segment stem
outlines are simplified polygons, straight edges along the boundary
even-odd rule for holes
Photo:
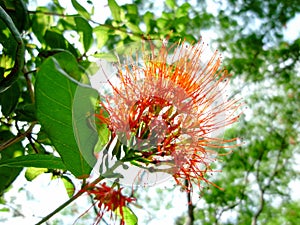
[[[257,225],[259,216],[260,216],[264,209],[266,200],[265,197],[266,190],[269,189],[277,174],[282,168],[279,168],[281,156],[283,152],[286,147],[285,144],[284,137],[280,137],[282,138],[282,141],[281,146],[277,155],[275,165],[272,174],[270,175],[268,180],[266,184],[264,185],[262,181],[260,181],[260,175],[259,170],[260,168],[261,158],[258,162],[258,164],[256,176],[257,181],[260,192],[259,201],[260,199],[259,207],[258,209],[253,216],[252,219],[251,225]]]
[[[105,178],[106,174],[105,172],[104,174],[96,179],[91,183],[88,183],[83,186],[77,193],[68,200],[61,205],[52,212],[46,216],[40,221],[35,225],[39,225],[45,222],[51,218],[53,216],[71,203],[79,197],[84,193],[91,187],[92,187],[98,183]],[[118,161],[107,171],[107,175],[108,174],[112,173],[110,171],[115,169],[119,166],[123,164],[123,162],[119,161]]]
[[[91,19],[87,20],[97,25],[109,28],[110,29],[115,30],[132,35],[138,37],[142,38],[144,37],[142,33],[135,33],[127,30],[127,29],[119,27],[117,27],[107,24],[102,24],[98,22]],[[53,12],[33,11],[28,11],[28,13],[33,14],[41,14],[53,16],[56,16],[64,18],[69,17],[73,17],[77,15],[72,15],[64,14]]]
[[[33,86],[28,74],[29,73],[25,73],[24,76],[26,80],[27,89],[28,89],[32,103],[35,103],[34,92]]]
[[[89,184],[87,184],[83,187],[73,196],[68,200],[61,205],[52,212],[46,216],[41,220],[37,223],[36,224],[36,225],[40,225],[48,220],[57,213],[67,206],[83,194],[84,194],[86,190],[88,190],[89,187],[95,185],[100,182],[103,178],[104,177],[99,177],[91,183]]]
[[[64,208],[75,200],[79,197],[85,192],[83,191],[82,190],[82,189],[73,196],[71,198],[61,205],[59,207],[49,214],[36,224],[37,225],[39,225],[47,221],[48,220],[58,212]]]
[[[187,191],[187,195],[188,207],[188,220],[185,224],[189,225],[193,225],[194,223],[194,205],[192,203],[192,199],[191,192],[189,191]],[[188,182],[189,181],[185,180],[185,185],[188,186]]]
[[[85,180],[82,187],[74,196],[73,196],[68,200],[61,205],[52,212],[46,216],[35,225],[39,225],[45,222],[51,218],[53,216],[71,203],[92,187],[93,187],[107,176],[108,176],[112,173],[110,172],[114,170],[118,167],[124,163],[121,161],[117,161],[114,165],[103,174],[92,182],[93,183],[85,183]]]

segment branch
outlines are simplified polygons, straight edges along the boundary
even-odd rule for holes
[[[194,205],[192,203],[191,192],[189,191],[187,191],[187,195],[188,209],[188,218],[185,224],[186,225],[193,225],[194,223],[195,218],[194,217]],[[188,186],[188,180],[185,180],[185,185]]]
[[[37,122],[33,122],[28,129],[24,133],[20,133],[16,136],[8,140],[0,145],[0,152],[7,148],[8,147],[20,141],[30,134],[32,130],[36,123]]]
[[[79,197],[85,192],[81,189],[81,190],[77,192],[77,193],[64,203],[61,205],[56,209],[52,212],[46,216],[40,221],[35,225],[39,225],[47,221],[48,220],[57,213],[67,206]]]
[[[57,213],[63,209],[79,197],[88,190],[89,190],[89,188],[94,186],[97,184],[111,173],[111,171],[116,169],[118,167],[124,163],[120,161],[117,161],[107,172],[103,174],[92,182],[93,183],[84,183],[81,189],[72,197],[52,212],[46,216],[40,221],[35,225],[39,225],[47,221],[48,220]]]
[[[88,20],[88,21],[97,25],[109,28],[110,29],[120,31],[120,32],[130,34],[130,35],[142,38],[144,38],[144,35],[141,33],[136,33],[129,31],[125,28],[120,27],[116,27],[112,25],[106,24],[102,24],[98,22],[91,19]],[[64,14],[53,12],[34,11],[33,11],[28,11],[28,13],[33,14],[38,14],[38,13],[52,16],[56,16],[64,18],[67,17],[75,17],[78,15],[72,15]]]
[[[19,32],[11,18],[1,6],[0,7],[0,18],[7,26],[12,34],[14,38],[17,43],[16,58],[14,66],[11,71],[10,74],[5,77],[4,78],[0,83],[0,93],[4,92],[6,90],[17,80],[19,73],[21,73],[24,66],[24,57],[25,49],[23,41],[21,36]]]
[[[29,77],[28,73],[24,73],[24,75],[26,82],[27,88],[30,95],[31,101],[33,103],[35,103],[34,90],[32,83]]]
[[[19,216],[25,218],[25,215],[23,214],[16,208],[15,207],[8,204],[3,204],[13,210],[13,215],[17,217]]]
[[[265,199],[264,195],[266,191],[271,185],[272,182],[277,174],[279,170],[279,168],[278,170],[280,158],[284,148],[284,139],[282,142],[281,148],[280,148],[276,158],[276,161],[273,172],[269,178],[268,182],[263,186],[261,183],[260,185],[258,177],[259,175],[259,171],[258,173],[259,167],[257,170],[257,176],[260,192],[260,204],[258,209],[254,215],[252,219],[251,225],[257,225],[257,222],[258,218],[262,212],[265,204]],[[260,164],[260,161],[259,162]]]
[[[83,187],[73,196],[57,208],[52,212],[46,216],[41,220],[37,223],[36,224],[36,225],[40,225],[49,220],[50,218],[63,209],[79,197],[86,192],[91,185],[95,185],[100,182],[103,178],[101,177],[99,177],[91,183],[89,184],[87,184]]]
[[[249,173],[250,175],[250,169],[246,174],[244,180],[244,185],[241,192],[241,197],[235,202],[234,202],[226,207],[222,208],[218,214],[218,215],[215,216],[216,220],[216,224],[218,224],[218,221],[222,218],[220,217],[224,214],[223,213],[229,210],[233,209],[240,204],[241,204],[242,200],[244,200],[245,196],[246,196],[245,193],[248,181]],[[252,167],[253,166],[249,167],[252,168]]]

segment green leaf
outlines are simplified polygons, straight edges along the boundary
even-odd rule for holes
[[[72,197],[74,194],[75,190],[75,186],[71,179],[70,178],[66,176],[62,176],[61,178],[64,184],[66,190],[69,197]]]
[[[97,100],[99,96],[98,92],[94,89],[87,87],[78,86],[76,92],[74,96],[73,106],[72,110],[73,128],[74,133],[77,144],[80,151],[84,156],[86,160],[91,164],[89,165],[94,165],[95,161],[95,158],[93,154],[94,149],[96,144],[98,140],[98,134],[95,125],[95,107],[98,101]]]
[[[6,167],[2,166],[0,170],[0,178],[1,176],[0,183],[0,196],[2,195],[5,190],[6,189],[10,186],[17,177],[22,170],[22,168],[12,167]],[[1,151],[0,156],[0,163],[2,163],[7,160],[14,160],[14,157],[16,157],[24,154],[24,149],[21,143],[22,142],[19,142],[12,145]],[[0,144],[15,137],[10,131],[1,131],[0,134]]]
[[[14,119],[21,121],[30,121],[28,122],[36,121],[36,112],[35,105],[33,104],[28,104],[24,103],[26,104],[19,104],[17,108],[15,110],[16,116],[14,116]]]
[[[46,168],[42,168],[31,167],[27,168],[25,173],[25,177],[28,181],[32,181],[33,180],[40,175],[48,171],[48,169]]]
[[[90,19],[90,13],[82,6],[78,3],[79,2],[75,0],[71,0],[73,7],[77,10],[79,14],[88,20]]]
[[[31,19],[32,25],[32,30],[33,32],[40,42],[43,42],[44,40],[44,36],[47,29],[53,22],[53,16],[40,13],[37,13],[33,15]],[[35,10],[38,12],[48,12],[48,8],[44,7],[39,7]]]
[[[39,144],[40,143],[44,145],[51,145],[51,142],[46,132],[43,128],[42,126],[37,136],[37,140]]]
[[[0,212],[9,212],[11,210],[9,208],[5,207],[4,208],[0,208]]]
[[[0,18],[0,43],[1,43],[3,47],[2,52],[3,55],[11,59],[12,61],[12,63],[15,59],[15,53],[17,49],[17,44],[12,34],[6,24]]]
[[[80,17],[75,17],[75,22],[77,27],[77,31],[79,31],[83,44],[85,51],[87,52],[91,46],[93,40],[93,36],[92,31],[93,33],[93,29],[91,26],[84,18]]]
[[[142,31],[137,24],[135,24],[131,22],[126,22],[126,26],[135,33],[142,33]]]
[[[13,21],[18,30],[21,32],[24,30],[27,30],[30,24],[29,21],[29,15],[28,15],[26,6],[23,0],[12,0],[8,1],[0,1],[1,4],[0,4],[7,12]]]
[[[2,114],[5,116],[8,116],[13,112],[17,105],[20,95],[20,89],[18,83],[15,82],[12,86],[11,86],[5,91],[1,93],[0,98],[0,102]]]
[[[76,58],[78,55],[77,51],[72,44],[71,44],[65,39],[63,35],[53,30],[48,30],[45,32],[44,39],[47,45],[53,49],[62,49],[70,51]]]
[[[169,26],[170,22],[170,21],[167,20],[162,18],[158,18],[160,19],[157,19],[157,26],[161,29],[167,28]]]
[[[59,63],[61,68],[70,76],[75,79],[75,80],[80,81],[83,79],[83,75],[81,71],[80,72],[79,64],[78,64],[76,59],[73,54],[72,54],[68,51],[62,51],[60,52],[53,55],[53,56]]]
[[[31,167],[42,168],[55,169],[59,169],[66,170],[66,167],[62,161],[61,158],[51,155],[31,154],[32,155],[27,155],[21,156],[14,158],[1,161],[0,162],[0,167]]]
[[[144,14],[143,19],[147,29],[146,32],[147,33],[149,33],[152,29],[152,24],[154,16],[155,15],[151,12],[148,11]]]
[[[63,70],[58,61],[53,57],[49,57],[42,65],[37,75],[36,86],[35,85],[36,94],[37,116],[44,130],[45,131],[58,152],[61,156],[68,170],[72,172],[75,176],[80,178],[87,177],[91,171],[91,167],[95,164],[96,160],[93,154],[93,148],[97,141],[97,134],[91,135],[96,132],[90,127],[88,125],[85,119],[85,110],[90,108],[91,103],[89,97],[90,92],[95,93],[95,90],[87,87],[81,87],[79,83],[71,77],[69,75],[65,70]],[[75,94],[78,88],[84,93],[86,94],[84,99],[81,99],[82,104],[84,104],[86,108],[81,107],[75,118],[81,116],[81,120],[74,122],[73,119],[73,106]],[[87,133],[84,135],[78,135],[78,133]],[[86,143],[86,147],[82,145]],[[79,127],[81,130],[77,130]]]
[[[129,207],[124,207],[122,208],[123,212],[124,220],[126,225],[137,225],[138,223],[138,219],[137,217]]]
[[[97,48],[100,49],[105,45],[109,38],[109,34],[108,33],[109,29],[103,26],[98,26],[96,27],[95,27],[93,31],[96,35],[97,39]]]
[[[138,15],[139,14],[137,5],[135,4],[127,4],[125,5],[127,12],[127,16],[129,14],[134,15]]]
[[[103,148],[108,142],[110,138],[110,134],[111,134],[109,129],[108,128],[106,124],[102,124],[98,125],[98,131],[99,139],[95,147],[95,152],[98,152],[102,150]]]
[[[176,18],[178,18],[188,15],[189,9],[190,11],[191,5],[187,2],[183,4],[177,9],[177,10],[175,14]]]
[[[76,26],[75,20],[76,16],[72,16],[74,17],[69,17],[61,18],[58,23],[58,26],[61,26],[59,25],[63,26],[59,29],[68,30],[75,30],[77,29]]]
[[[93,55],[94,57],[103,59],[108,61],[109,62],[117,62],[118,60],[116,55],[112,53],[108,53],[102,52],[104,53],[97,53]]]
[[[64,37],[60,34],[56,32],[51,30],[47,30],[45,33],[44,38],[47,44],[52,48],[68,49],[67,48],[66,41]]]
[[[122,10],[120,6],[119,6],[115,0],[108,0],[108,4],[112,14],[113,19],[117,21],[121,21],[121,10]]]
[[[176,1],[174,0],[166,0],[165,2],[168,7],[172,9],[175,9],[176,5]]]

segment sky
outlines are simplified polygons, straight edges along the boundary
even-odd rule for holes
[[[25,169],[14,184],[14,188],[7,193],[5,197],[8,201],[18,205],[22,205],[20,212],[26,217],[11,217],[8,221],[0,224],[6,225],[23,224],[32,224],[38,221],[42,217],[52,211],[68,199],[64,186],[61,180],[56,179],[51,181],[51,174],[45,174],[41,175],[31,182],[27,182],[23,175],[24,175]],[[180,215],[187,210],[186,195],[177,188],[173,193],[169,194],[166,198],[161,201],[162,205],[162,209],[156,214],[156,218],[146,224],[152,225],[163,224],[173,224],[173,218]],[[300,16],[299,14],[287,24],[284,33],[286,40],[290,41],[299,36],[300,30]],[[106,1],[98,1],[94,0],[96,11],[100,10],[93,19],[103,24],[106,18],[110,16],[110,12]],[[86,198],[80,198],[75,202],[79,205],[84,207],[81,208],[82,211],[69,217],[64,217],[65,224],[72,224],[76,218],[88,208],[89,204],[86,200]],[[148,215],[147,210],[143,209],[133,208],[133,211],[137,214],[138,218],[147,218]],[[204,41],[209,42],[209,40],[217,37],[215,33],[211,31],[203,32],[202,34]],[[296,189],[300,186],[299,182],[292,186],[294,195],[294,199],[300,199],[300,192]],[[62,5],[69,9],[70,15],[74,12],[70,3],[70,1],[60,1]],[[157,187],[164,189],[172,188],[173,182],[165,182]],[[155,188],[151,188],[142,194],[150,196],[156,196],[156,192]],[[172,200],[174,205],[177,206],[167,210],[165,210],[163,205]],[[210,4],[213,2],[208,0],[209,4],[208,8],[214,12],[215,6]],[[38,0],[38,5],[46,4],[49,0]],[[120,4],[128,3],[132,1],[128,1],[123,0],[117,2]],[[202,203],[196,196],[194,202]],[[83,3],[86,1],[81,1],[84,6],[89,7],[89,5]],[[30,1],[32,5],[34,5],[34,1]],[[21,186],[21,190],[17,189]],[[81,184],[77,183],[78,187]]]

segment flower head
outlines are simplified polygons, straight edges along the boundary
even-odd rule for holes
[[[182,43],[169,46],[164,42],[159,42],[159,48],[152,42],[146,42],[142,48],[141,54],[136,53],[126,59],[124,63],[119,62],[118,69],[118,84],[110,81],[112,92],[101,104],[109,114],[109,126],[112,132],[124,146],[125,155],[121,160],[130,162],[141,167],[147,167],[153,171],[163,171],[172,174],[178,184],[183,185],[182,179],[188,181],[187,189],[191,189],[192,183],[200,184],[200,181],[207,181],[205,175],[210,169],[210,161],[214,159],[211,155],[215,153],[216,149],[226,147],[226,143],[236,140],[225,140],[217,137],[221,130],[236,121],[238,117],[235,113],[238,107],[237,101],[224,99],[224,89],[228,83],[230,75],[224,70],[220,69],[221,58],[217,50],[207,59],[207,47],[204,43],[200,42],[193,46]]]
[[[111,212],[111,217],[113,212],[118,213],[121,217],[121,224],[123,225],[124,224],[124,220],[123,207],[124,207],[129,203],[135,201],[134,197],[129,197],[125,196],[121,193],[122,189],[122,188],[115,189],[106,185],[106,183],[102,183],[98,186],[94,186],[87,189],[88,193],[93,195],[95,200],[98,202],[98,206],[100,210],[98,221],[102,218],[105,212]]]

